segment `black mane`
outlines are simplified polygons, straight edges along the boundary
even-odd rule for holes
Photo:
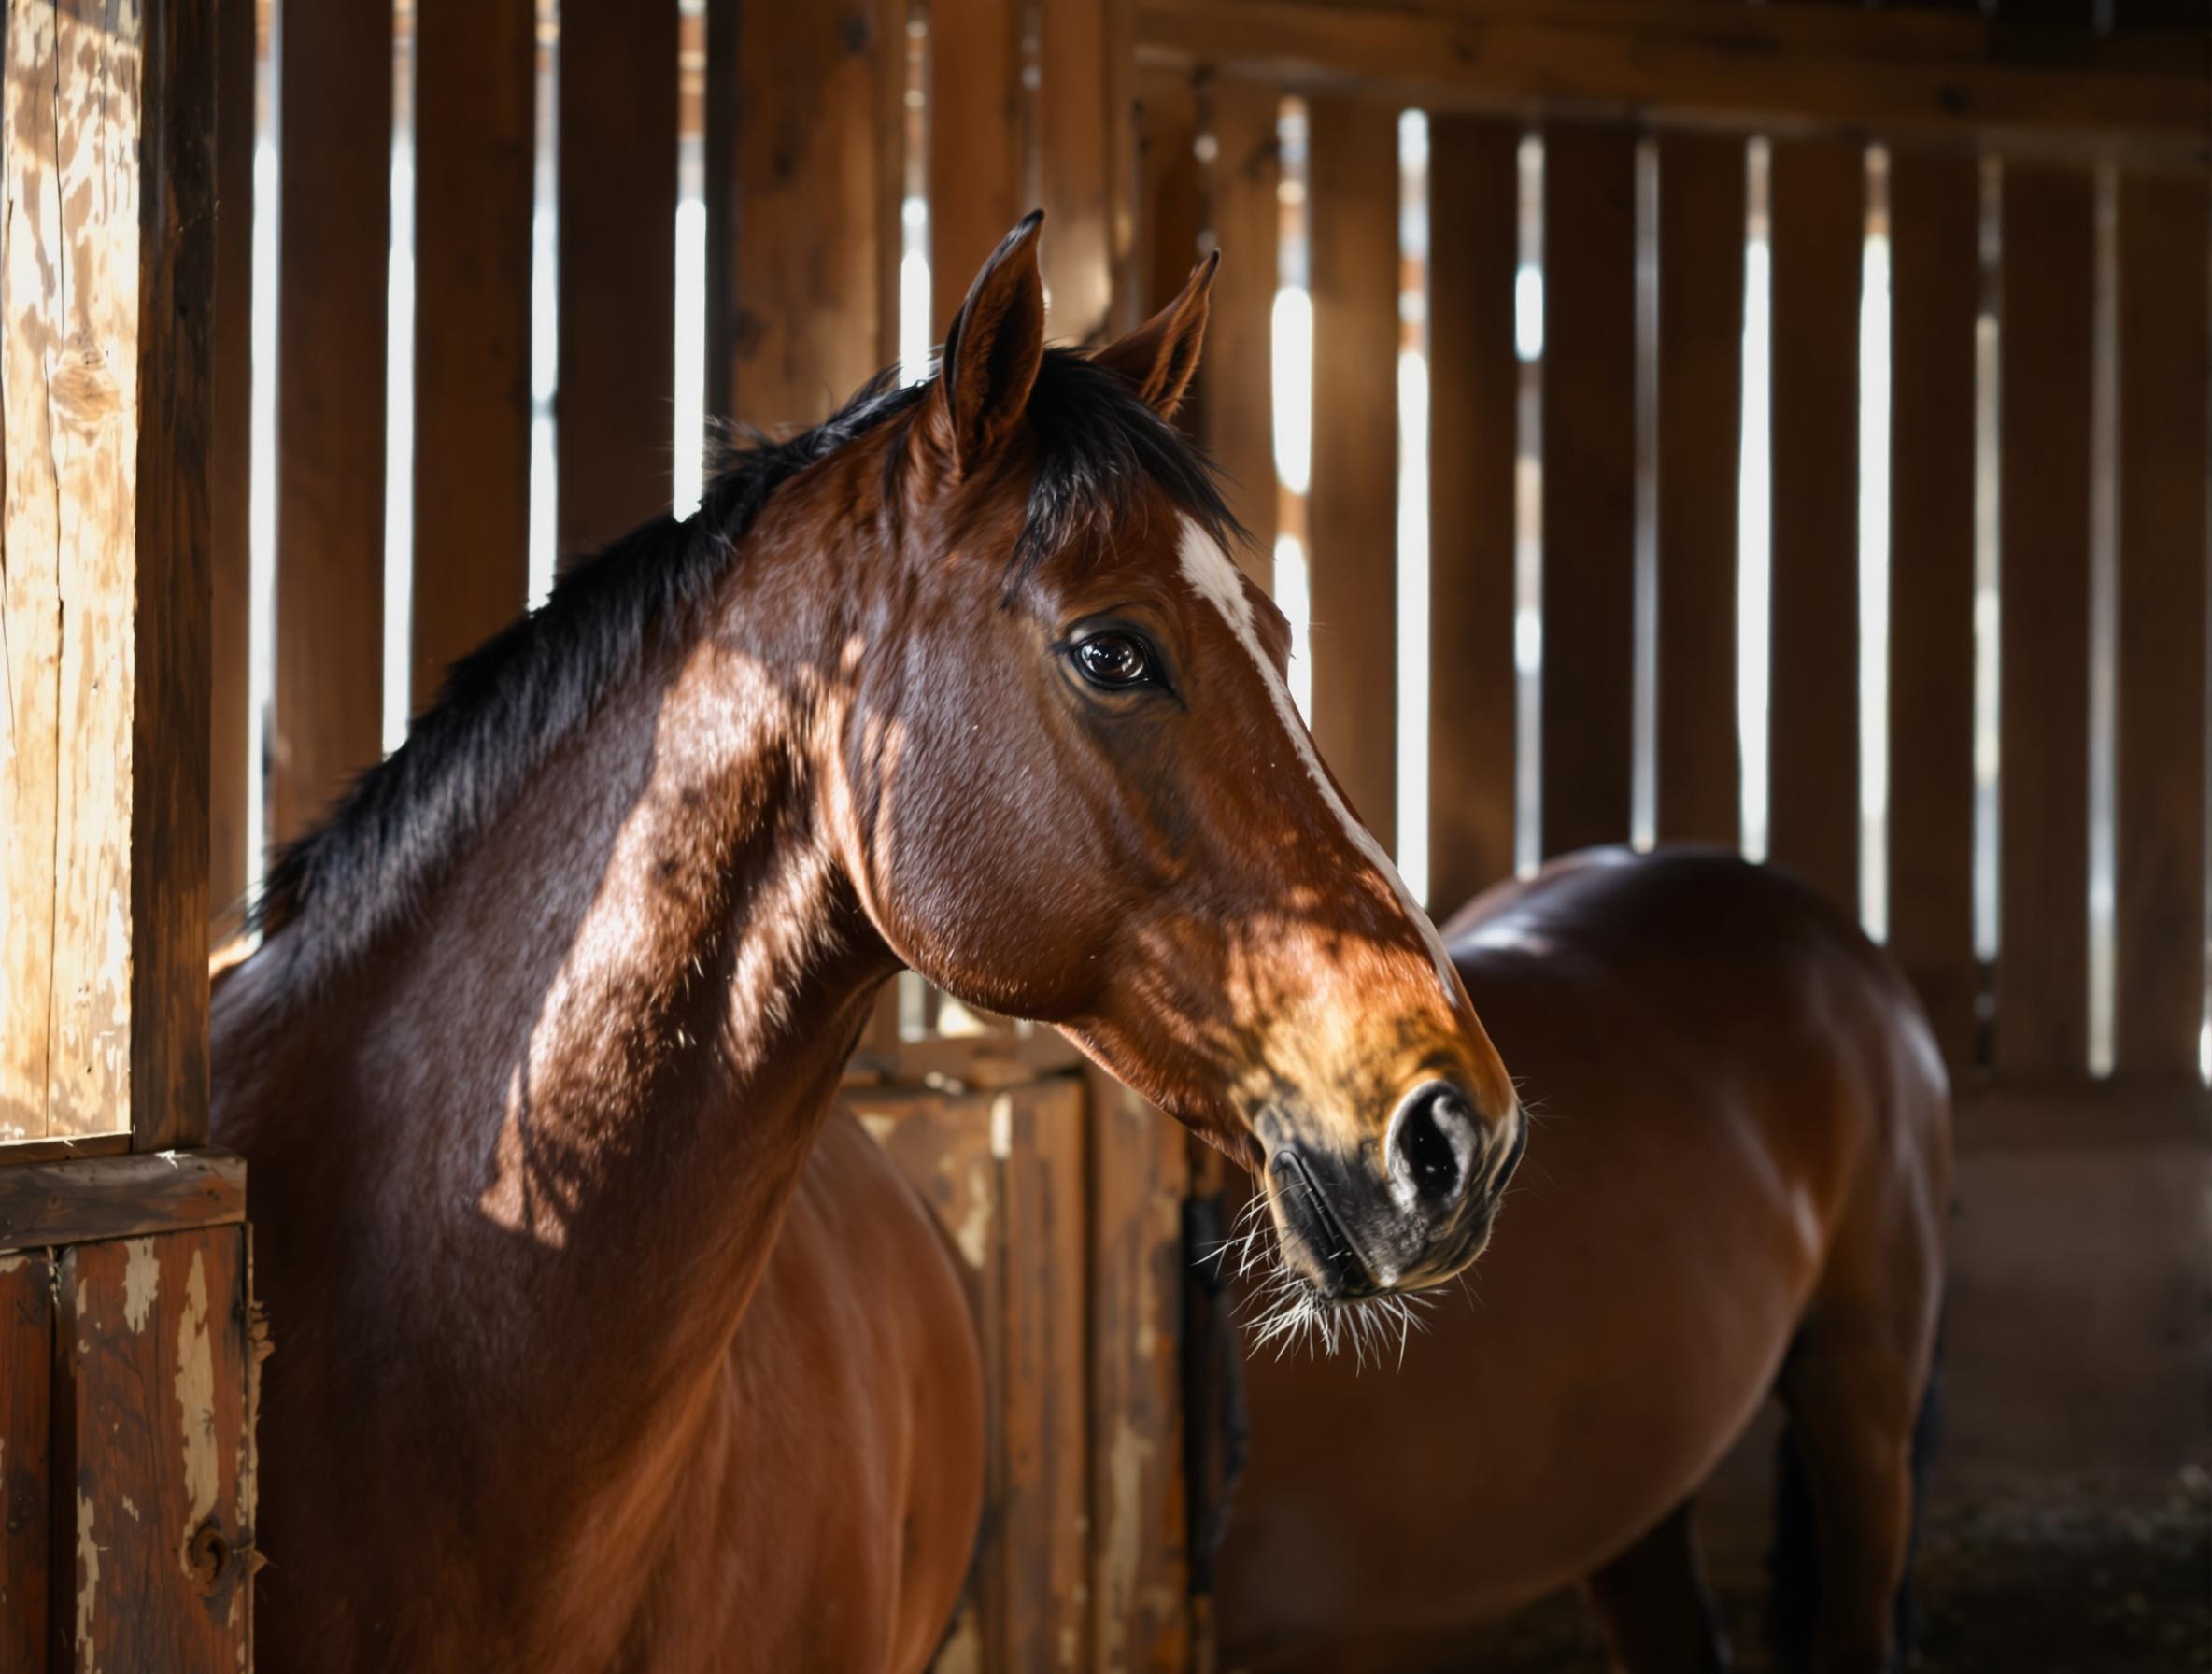
[[[562,575],[548,599],[450,668],[438,696],[396,752],[361,774],[317,826],[280,851],[249,916],[267,934],[298,925],[318,966],[357,953],[386,927],[417,910],[425,886],[515,798],[552,748],[586,724],[611,686],[637,662],[656,624],[704,603],[773,494],[800,473],[882,425],[912,425],[929,384],[900,386],[880,374],[820,426],[783,440],[754,436],[716,475],[691,518],[657,518]],[[1071,350],[1047,350],[1028,413],[1036,447],[1026,524],[1009,561],[1007,597],[1043,558],[1076,543],[1091,543],[1129,513],[1146,484],[1157,487],[1225,545],[1241,537],[1206,460],[1113,375]],[[893,447],[886,468],[896,470],[908,450]]]

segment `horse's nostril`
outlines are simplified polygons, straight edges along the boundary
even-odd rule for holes
[[[1431,1082],[1416,1089],[1401,1104],[1393,1120],[1387,1143],[1389,1170],[1399,1191],[1430,1207],[1450,1207],[1463,1194],[1479,1144],[1478,1129],[1465,1097],[1449,1083]]]

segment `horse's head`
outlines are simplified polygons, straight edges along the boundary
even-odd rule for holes
[[[1204,465],[1167,422],[1190,381],[1205,321],[1212,262],[1159,318],[1092,357],[1045,349],[1034,216],[1007,237],[975,280],[945,345],[942,373],[886,441],[882,592],[855,608],[879,655],[860,658],[841,778],[846,863],[876,928],[900,958],[966,1002],[1059,1025],[1120,1078],[1258,1171],[1288,1264],[1324,1298],[1354,1298],[1439,1284],[1478,1255],[1524,1132],[1516,1095],[1428,921],[1320,760],[1286,690],[1286,623],[1224,550],[1238,536]]]

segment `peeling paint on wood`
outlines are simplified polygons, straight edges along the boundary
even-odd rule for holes
[[[158,1292],[159,1281],[159,1264],[151,1239],[134,1239],[125,1243],[127,1254],[123,1281],[123,1311],[125,1326],[134,1333],[143,1329]]]

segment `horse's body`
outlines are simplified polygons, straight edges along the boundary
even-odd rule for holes
[[[903,963],[969,1003],[1059,1025],[1124,1082],[1267,1171],[1283,1253],[1313,1307],[1444,1282],[1477,1256],[1526,1130],[1512,1087],[1427,922],[1322,768],[1282,682],[1287,629],[1227,556],[1237,533],[1205,465],[1166,422],[1195,366],[1212,265],[1152,323],[1091,357],[1046,348],[1034,217],[1005,240],[971,288],[928,385],[872,387],[822,427],[742,455],[688,520],[652,523],[563,579],[546,606],[464,662],[407,741],[271,870],[260,950],[223,978],[212,1012],[214,1137],[248,1159],[258,1286],[278,1347],[262,1382],[258,1655],[265,1674],[787,1670],[903,1674],[935,1647],[973,1551],[981,1473],[977,1350],[954,1272],[917,1202],[830,1101],[876,990]]]
[[[1247,1368],[1252,1447],[1219,1563],[1225,1666],[1342,1669],[1446,1666],[1472,1624],[1585,1577],[1623,1663],[1638,1674],[1681,1674],[1722,1666],[1689,1540],[1687,1503],[1769,1393],[1784,1400],[1816,1508],[1821,1596],[1808,1663],[1823,1671],[1881,1668],[1909,1537],[1912,1440],[1934,1355],[1950,1158],[1947,1082],[1917,1001],[1894,969],[1844,917],[1794,881],[1715,853],[1597,851],[1487,893],[1445,928],[1452,957],[1537,1115],[1525,1170],[1468,1302],[1447,1296],[1396,1367],[1356,1377],[1344,1365],[1259,1354]]]

